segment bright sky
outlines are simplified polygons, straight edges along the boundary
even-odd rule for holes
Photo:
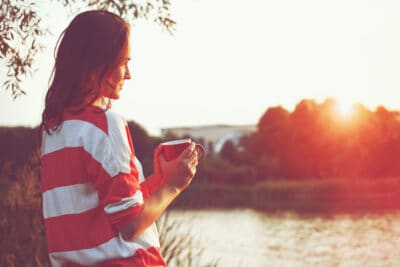
[[[178,23],[173,37],[152,22],[140,21],[133,27],[132,41],[133,47],[133,79],[126,83],[120,100],[114,102],[114,108],[129,120],[136,120],[152,134],[158,134],[160,129],[166,127],[218,124],[255,124],[268,107],[280,105],[291,111],[301,99],[310,98],[320,102],[329,96],[347,103],[360,102],[372,110],[380,104],[394,111],[400,108],[400,0],[338,0],[334,1],[318,0],[250,0],[246,1],[230,0],[172,0],[173,16]],[[23,83],[28,95],[19,97],[14,103],[10,92],[0,91],[0,125],[39,125],[43,102],[53,61],[52,56],[56,39],[71,19],[62,8],[40,3],[40,9],[53,35],[46,42],[48,46],[38,58],[38,71]]]

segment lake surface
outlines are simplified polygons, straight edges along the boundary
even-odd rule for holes
[[[291,213],[277,213],[269,214],[247,209],[236,209],[234,210],[209,210],[189,211],[171,210],[161,218],[159,226],[162,237],[163,244],[171,244],[178,236],[183,239],[175,246],[182,245],[181,252],[177,248],[173,258],[181,259],[181,263],[172,261],[169,266],[206,266],[209,262],[219,267],[250,266],[271,266],[275,267],[284,266],[353,266],[372,267],[391,266],[396,267],[400,266],[400,213],[342,215],[320,216],[316,215],[302,216]],[[193,254],[198,253],[200,255],[187,255],[188,251]],[[194,259],[187,262],[188,258]]]

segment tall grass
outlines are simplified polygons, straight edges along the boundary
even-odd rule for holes
[[[13,266],[17,267],[22,266],[30,267],[36,266],[41,267],[50,266],[47,255],[46,248],[44,225],[42,214],[40,185],[39,180],[39,170],[38,157],[36,154],[34,158],[21,167],[16,169],[9,166],[3,166],[0,176],[0,180],[1,184],[0,191],[2,198],[0,205],[0,266]]]
[[[186,220],[175,220],[171,218],[169,211],[166,211],[157,222],[158,228],[160,232],[160,240],[162,253],[169,267],[217,267],[218,262],[201,263],[202,253],[204,252],[204,248],[199,248],[194,242],[189,232],[182,232],[182,229],[186,229],[184,231],[188,231],[187,229],[193,229],[194,225],[191,224],[190,218],[186,218]]]

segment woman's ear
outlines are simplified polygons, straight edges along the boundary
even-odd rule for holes
[[[95,89],[95,91],[99,91],[100,92],[102,90],[103,84],[101,83],[105,82],[101,80],[100,77],[100,71],[98,70],[96,70],[94,71],[88,75],[88,79],[87,80],[88,84],[90,87]]]

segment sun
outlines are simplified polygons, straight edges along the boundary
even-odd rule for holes
[[[354,114],[354,103],[350,102],[352,101],[342,100],[336,100],[336,113],[339,117],[344,118],[351,118]]]

